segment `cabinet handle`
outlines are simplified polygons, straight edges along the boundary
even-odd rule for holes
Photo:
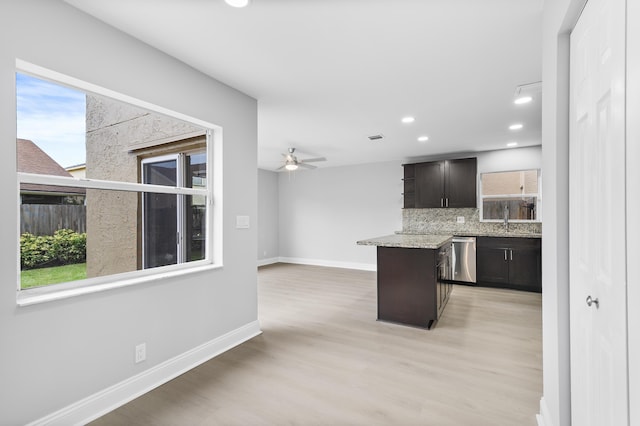
[[[507,251],[508,250],[504,249],[504,260],[506,261],[508,260],[507,255]]]
[[[510,255],[510,259],[512,262],[513,258],[513,253],[511,249],[509,249]]]
[[[441,207],[444,207],[444,198],[441,198]]]
[[[445,202],[447,208],[448,206],[449,208],[449,201],[447,197],[446,199],[446,204]]]

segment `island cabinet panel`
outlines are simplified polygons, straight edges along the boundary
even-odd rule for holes
[[[503,287],[537,292],[541,292],[541,240],[537,238],[497,237],[479,237],[477,241],[477,284]]]
[[[467,158],[463,159],[445,160],[440,161],[404,164],[404,208],[454,208],[477,207],[477,187],[476,183],[477,175],[477,158]]]
[[[437,250],[430,249],[385,247],[379,246],[377,250],[377,278],[378,320],[386,321],[430,329],[436,322],[443,303],[448,299],[442,294],[443,289],[438,287],[436,265]]]

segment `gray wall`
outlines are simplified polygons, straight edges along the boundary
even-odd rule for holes
[[[3,124],[0,128],[0,178],[6,202],[1,204],[0,213],[6,224],[18,224],[16,165],[16,144],[15,62],[16,58],[224,127],[223,268],[177,277],[169,277],[150,283],[26,307],[16,307],[16,285],[18,278],[17,230],[15,226],[0,227],[0,267],[4,277],[0,290],[0,423],[11,425],[25,424],[82,399],[257,320],[256,227],[239,230],[235,228],[235,215],[249,215],[254,224],[257,216],[257,173],[256,169],[257,111],[256,101],[115,30],[59,1],[39,0],[17,0],[0,2],[0,114]],[[147,361],[140,364],[133,363],[134,347],[141,342],[147,343]]]
[[[258,265],[276,262],[279,255],[279,200],[278,173],[260,169],[258,171],[258,217],[257,221],[258,243],[257,253]]]
[[[387,162],[340,167],[330,167],[279,174],[280,259],[288,262],[359,268],[374,270],[376,262],[376,247],[355,245],[357,240],[390,234],[402,229],[402,161]],[[478,172],[509,170],[520,168],[541,168],[541,146],[522,148],[468,154],[478,158]],[[438,157],[424,157],[417,161],[430,160]]]
[[[375,248],[355,245],[357,240],[388,234],[401,229],[402,187],[402,170],[400,162],[379,163],[288,172],[280,172],[279,179],[280,201],[279,207],[280,221],[280,257],[287,261],[335,266],[371,269],[375,264]]]
[[[542,148],[539,144],[538,146],[482,152],[478,154],[478,173],[531,169],[540,169],[542,165]]]

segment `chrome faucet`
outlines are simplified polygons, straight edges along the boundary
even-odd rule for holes
[[[504,228],[508,233],[509,227],[509,209],[508,204],[505,204],[504,207],[503,212],[504,224]]]

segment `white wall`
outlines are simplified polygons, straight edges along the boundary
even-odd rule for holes
[[[402,229],[403,186],[402,182],[403,170],[399,161],[299,171],[290,175],[286,172],[280,173],[279,185],[280,201],[279,209],[280,245],[279,255],[282,261],[375,270],[376,260],[376,249],[372,246],[356,246],[356,240],[391,234]],[[541,167],[541,146],[468,154],[478,158],[478,173],[484,172]],[[414,161],[429,161],[429,158],[422,158]]]
[[[162,380],[164,362],[185,355],[201,354],[204,345],[216,341],[231,332],[257,323],[256,228],[235,230],[235,215],[249,215],[255,224],[257,213],[257,105],[256,101],[115,30],[59,1],[41,0],[14,0],[0,2],[0,144],[0,180],[5,201],[0,208],[5,226],[0,227],[0,269],[4,278],[0,289],[0,423],[10,425],[26,424],[128,379],[140,378],[144,371],[152,371],[157,375],[146,379]],[[26,307],[16,307],[16,288],[19,261],[17,252],[18,194],[16,175],[16,143],[15,64],[16,58],[221,126],[224,131],[223,268],[180,277],[168,278],[151,283]],[[134,346],[142,341],[147,343],[147,362],[134,364]]]
[[[257,255],[258,265],[273,263],[277,261],[279,256],[279,202],[278,173],[261,169],[258,169],[258,217],[257,221],[258,233]]]
[[[562,426],[571,424],[569,329],[569,272],[568,197],[569,193],[568,164],[569,150],[568,146],[569,64],[569,34],[586,0],[556,0],[544,2],[543,23],[543,111],[542,150],[543,188],[545,195],[542,247],[543,281],[543,396],[540,409],[539,424],[549,426]]]

